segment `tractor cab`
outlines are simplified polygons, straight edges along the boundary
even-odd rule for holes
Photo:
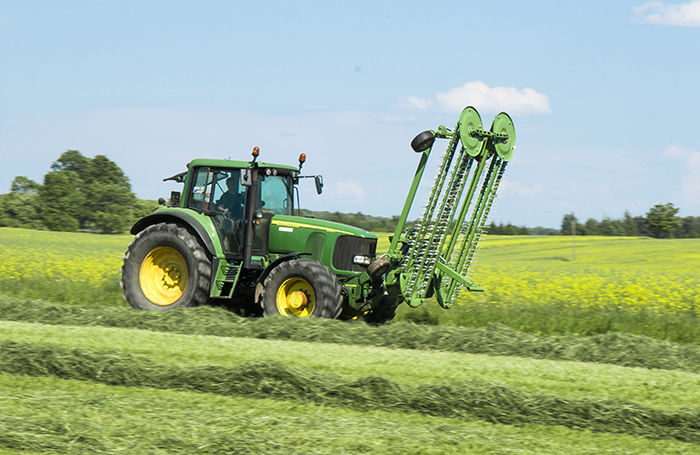
[[[267,247],[270,219],[276,215],[293,215],[294,207],[295,184],[298,180],[299,169],[289,166],[265,163],[224,160],[198,159],[189,163],[187,172],[182,177],[184,196],[179,205],[183,208],[191,209],[212,219],[218,235],[224,255],[229,259],[238,260],[267,254]]]

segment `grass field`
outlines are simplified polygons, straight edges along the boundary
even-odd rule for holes
[[[0,229],[0,453],[202,453],[421,454],[700,453],[700,331],[696,306],[700,299],[700,240],[664,241],[636,238],[576,238],[574,259],[570,237],[488,237],[472,278],[488,292],[461,296],[455,308],[444,312],[430,301],[418,309],[402,308],[396,322],[380,327],[331,320],[243,319],[221,308],[204,307],[168,312],[138,312],[127,308],[117,283],[121,257],[131,237]],[[381,236],[380,249],[387,247],[387,236]]]
[[[512,357],[277,340],[178,334],[151,330],[57,325],[0,321],[0,448],[63,452],[132,450],[213,453],[231,450],[247,453],[510,453],[614,452],[623,448],[629,453],[691,453],[700,449],[700,374],[685,371],[644,369],[605,364]]]

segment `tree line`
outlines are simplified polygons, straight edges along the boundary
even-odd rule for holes
[[[632,216],[627,210],[619,220],[605,217],[600,221],[590,217],[583,223],[572,213],[564,215],[559,229],[538,227],[534,228],[501,223],[497,224],[491,222],[488,233],[498,235],[586,235],[609,236],[645,236],[657,238],[700,238],[700,217],[689,216],[685,217],[676,216],[679,210],[673,203],[655,204],[648,210],[644,216]]]
[[[591,218],[582,223],[572,213],[563,216],[560,231],[562,235],[593,235],[616,236],[647,236],[657,238],[700,238],[700,217],[689,216],[685,217],[677,216],[679,209],[669,202],[655,205],[648,210],[644,216],[637,216],[633,217],[626,211],[621,219],[613,219],[606,217],[599,221]]]
[[[79,230],[106,233],[125,233],[134,222],[154,209],[156,202],[137,198],[131,190],[129,179],[118,165],[102,154],[89,159],[76,150],[67,150],[55,161],[40,184],[24,176],[15,176],[9,193],[0,195],[0,226],[70,231]],[[613,219],[606,217],[601,220],[589,218],[583,223],[572,213],[564,215],[559,229],[542,227],[530,227],[491,222],[488,227],[488,233],[499,235],[590,235],[613,236],[649,236],[659,238],[700,238],[700,217],[677,217],[678,209],[671,203],[653,205],[644,216],[631,216],[627,210],[621,218]],[[360,213],[344,213],[301,209],[302,215],[353,225],[374,232],[394,232],[399,216],[384,217],[367,215]]]
[[[16,176],[12,182],[9,193],[0,195],[0,226],[45,229],[60,231],[76,231],[81,230],[105,233],[121,233],[126,231],[135,220],[153,210],[156,202],[138,199],[131,190],[128,178],[118,165],[103,155],[98,155],[93,158],[84,157],[78,150],[67,150],[51,166],[50,171],[44,175],[43,183],[38,183],[24,176]]]

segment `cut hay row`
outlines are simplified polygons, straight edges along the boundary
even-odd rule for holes
[[[353,381],[366,376],[378,376],[403,384],[428,384],[484,382],[500,384],[535,394],[543,394],[577,398],[595,397],[620,399],[659,409],[672,411],[684,408],[695,408],[700,401],[700,375],[686,371],[634,368],[615,365],[451,352],[397,349],[380,347],[249,338],[188,335],[144,330],[102,327],[52,325],[22,322],[0,321],[0,342],[17,342],[57,346],[61,348],[120,352],[143,356],[158,364],[182,367],[198,367],[212,365],[235,369],[246,363],[263,360],[281,363],[288,367],[308,369]]]
[[[357,410],[348,408],[317,405],[308,401],[261,399],[165,389],[111,386],[92,381],[67,380],[49,376],[18,376],[0,373],[0,453],[75,454],[79,453],[122,454],[302,454],[426,455],[465,454],[569,455],[608,454],[647,455],[651,453],[682,455],[698,452],[700,445],[669,439],[652,439],[625,434],[597,433],[558,426],[528,425],[521,426],[493,424],[477,419],[433,417],[415,413]]]
[[[498,325],[482,328],[431,326],[400,322],[377,327],[358,322],[345,322],[319,319],[303,320],[284,318],[253,319],[240,317],[221,308],[204,307],[165,312],[139,312],[124,308],[63,305],[0,296],[0,320],[31,322],[59,325],[76,325],[132,328],[175,333],[348,344],[355,344],[404,349],[437,350],[478,354],[515,356],[555,360],[567,360],[696,372],[700,372],[700,346],[678,344],[636,335],[613,333],[591,336],[537,336]]]
[[[370,376],[352,380],[308,369],[288,367],[278,362],[263,361],[246,363],[234,368],[216,366],[184,367],[158,364],[145,357],[118,351],[99,351],[87,349],[69,349],[55,346],[3,341],[0,345],[0,372],[16,375],[43,376],[94,381],[114,385],[205,392],[223,395],[308,401],[319,404],[363,410],[409,411],[432,416],[477,418],[488,422],[517,425],[529,424],[556,425],[599,432],[622,433],[660,439],[668,438],[695,443],[700,442],[700,409],[665,411],[618,399],[572,399],[549,395],[528,393],[514,388],[481,382],[412,385],[396,383],[383,378]]]

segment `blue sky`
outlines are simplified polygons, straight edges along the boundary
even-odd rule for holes
[[[681,208],[680,215],[700,215],[700,2],[591,1],[585,2],[439,2],[304,2],[162,1],[0,1],[0,192],[7,192],[13,176],[24,175],[39,181],[63,150],[77,149],[87,156],[105,154],[125,170],[138,197],[157,198],[178,187],[160,180],[182,170],[195,157],[247,159],[253,146],[260,146],[263,161],[295,163],[300,152],[307,153],[306,172],[324,174],[325,194],[317,197],[310,183],[302,190],[302,205],[313,209],[348,211],[390,216],[399,213],[418,158],[408,146],[415,133],[443,124],[453,128],[462,107],[474,104],[487,124],[502,109],[514,117],[518,146],[492,211],[492,221],[558,227],[563,214],[574,211],[580,219],[621,216],[625,210],[640,216],[655,203],[671,201]]]

